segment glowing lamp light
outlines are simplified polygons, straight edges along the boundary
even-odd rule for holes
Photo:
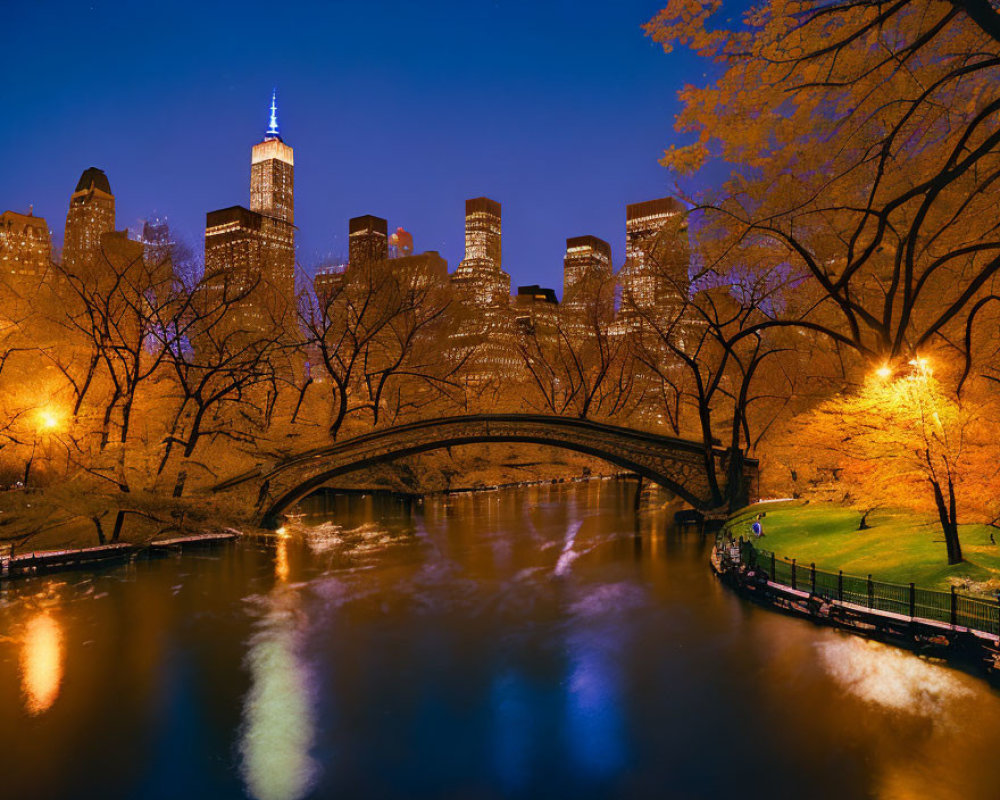
[[[930,374],[931,372],[928,359],[924,357],[918,357],[908,361],[909,365],[920,371],[923,374]]]
[[[61,415],[53,409],[47,407],[40,409],[37,413],[37,427],[44,432],[52,432],[61,427],[62,422]]]

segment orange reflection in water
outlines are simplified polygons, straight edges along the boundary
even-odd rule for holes
[[[22,687],[24,692],[26,710],[33,715],[44,713],[53,705],[59,693],[63,674],[63,637],[60,625],[46,610],[37,614],[28,621],[22,638],[21,661]]]
[[[280,535],[277,540],[275,567],[275,575],[280,582],[287,582],[290,570],[288,556],[288,540],[286,535]]]

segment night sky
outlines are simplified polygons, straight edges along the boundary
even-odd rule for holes
[[[617,267],[623,261],[625,204],[671,193],[672,178],[656,161],[665,146],[682,140],[673,130],[677,91],[686,83],[706,83],[705,65],[684,50],[665,55],[639,28],[663,4],[655,0],[578,0],[574,2],[259,2],[180,4],[113,2],[5,3],[0,28],[0,67],[5,75],[2,105],[7,146],[0,186],[0,208],[25,212],[31,202],[61,243],[68,199],[83,168],[93,165],[106,170],[117,201],[118,227],[134,226],[143,216],[165,215],[179,238],[201,251],[206,210],[249,203],[249,148],[263,137],[272,87],[277,86],[282,137],[295,149],[295,196],[299,264],[309,272],[322,259],[346,255],[348,217],[371,212],[413,232],[416,250],[439,249],[453,271],[462,257],[464,199],[484,194],[503,203],[504,265],[515,284],[539,283],[561,289],[565,237],[593,233],[611,242]],[[726,11],[735,15],[746,3],[726,1]]]

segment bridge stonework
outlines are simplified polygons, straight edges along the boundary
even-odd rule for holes
[[[701,511],[714,510],[705,465],[705,448],[703,443],[575,418],[541,415],[509,414],[460,416],[426,420],[380,430],[292,455],[212,486],[212,492],[234,492],[255,505],[255,521],[274,528],[283,512],[308,494],[343,474],[411,455],[452,446],[494,442],[530,443],[559,447],[597,457],[637,473],[668,489]],[[740,489],[732,495],[742,503],[755,499],[757,461],[739,457],[735,466],[742,476]],[[715,447],[717,479],[725,497],[731,473],[729,451]]]

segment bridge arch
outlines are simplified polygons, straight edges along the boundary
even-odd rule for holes
[[[708,509],[712,504],[705,464],[705,449],[703,443],[575,418],[524,414],[492,414],[436,418],[378,430],[332,444],[308,450],[235,477],[213,487],[213,492],[240,491],[250,496],[257,487],[255,521],[266,527],[275,527],[283,511],[337,476],[412,455],[459,445],[490,443],[530,443],[556,447],[594,456],[641,475],[671,491],[698,509]],[[728,454],[716,447],[719,485],[725,488]],[[747,466],[755,471],[757,462],[746,461]]]

